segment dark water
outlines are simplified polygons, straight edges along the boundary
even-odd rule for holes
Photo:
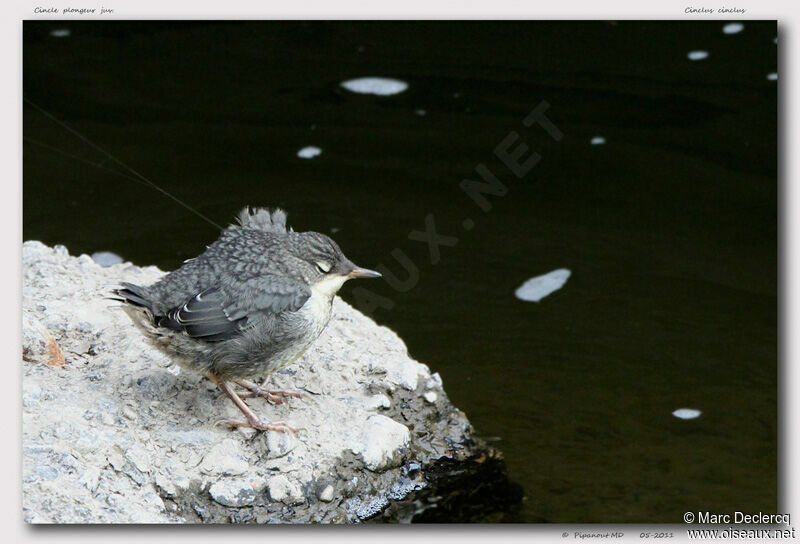
[[[393,301],[391,310],[377,308],[373,317],[399,332],[413,356],[440,372],[449,395],[483,435],[499,437],[513,478],[525,487],[526,499],[517,521],[679,523],[685,510],[776,512],[777,503],[777,83],[765,77],[777,69],[776,23],[747,21],[741,34],[724,35],[722,22],[196,23],[69,23],[24,24],[24,95],[214,221],[226,225],[243,204],[285,206],[296,229],[331,233],[354,262],[372,268],[384,262],[401,280],[406,274],[390,252],[399,247],[420,271],[417,284],[401,294],[382,281],[360,284]],[[73,254],[110,249],[135,262],[172,269],[216,239],[216,229],[156,191],[104,170],[121,168],[29,105],[24,106],[24,238],[66,244]],[[512,129],[543,158],[519,180],[492,153]],[[485,214],[458,186],[482,162],[509,188],[505,197],[487,196],[493,208]],[[537,304],[516,299],[513,292],[524,280],[561,267],[573,271],[565,286]],[[338,85],[346,79],[374,75],[397,78],[410,84],[407,91],[389,98],[352,94]],[[426,215],[432,213],[438,233],[458,238],[455,247],[441,246],[439,263],[431,264],[427,244],[407,238],[411,230],[424,230]],[[546,114],[564,135],[556,142],[538,124],[526,129],[521,120],[543,100],[551,105]],[[670,413],[681,406],[703,411],[697,420],[679,420]],[[297,158],[296,151],[311,144],[324,151],[311,161]],[[710,57],[693,63],[686,58],[690,50],[707,50]],[[49,35],[56,28],[69,28],[68,38]],[[605,137],[606,145],[589,145],[595,135]],[[354,281],[342,293],[352,303]]]

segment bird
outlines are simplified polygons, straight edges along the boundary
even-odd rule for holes
[[[303,395],[294,391],[268,390],[269,375],[295,362],[318,338],[330,320],[334,296],[346,281],[353,278],[379,278],[381,273],[354,265],[331,238],[318,232],[297,232],[287,226],[287,213],[281,209],[245,207],[237,216],[238,222],[223,229],[218,239],[203,252],[147,287],[122,281],[109,298],[120,302],[133,321],[151,341],[183,367],[208,377],[224,392],[244,415],[245,420],[225,419],[218,421],[234,427],[250,427],[263,431],[297,432],[285,422],[264,423],[242,399],[260,395],[275,404]],[[246,391],[238,394],[232,384],[242,386]],[[251,380],[258,377],[265,378],[261,386]]]

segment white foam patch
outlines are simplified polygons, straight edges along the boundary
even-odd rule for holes
[[[345,81],[341,83],[341,86],[352,92],[360,94],[369,94],[381,96],[388,96],[398,94],[403,92],[408,88],[408,84],[403,81],[389,78],[373,77],[365,77]]]
[[[741,23],[729,23],[724,25],[722,30],[724,34],[735,34],[740,32],[744,29],[744,25]]]
[[[596,136],[592,138],[591,137],[590,144],[593,145],[602,145],[606,143],[606,139],[604,137],[600,136]]]
[[[101,266],[105,267],[109,267],[116,264],[124,262],[123,261],[122,257],[112,252],[106,251],[92,253],[91,257],[95,262]]]
[[[310,159],[320,155],[322,151],[319,147],[313,146],[307,146],[297,151],[297,157],[305,159]]]
[[[523,283],[515,292],[515,296],[520,300],[538,302],[545,297],[562,288],[570,276],[572,271],[566,269],[557,269],[543,275],[532,278]]]
[[[769,80],[772,81],[776,81],[778,78],[778,74],[776,73],[770,73],[765,77]]]
[[[691,419],[695,419],[699,417],[702,413],[702,411],[694,409],[686,408],[681,408],[672,412],[672,415],[677,418],[686,420]]]
[[[693,61],[697,61],[706,59],[709,55],[708,51],[698,50],[690,51],[687,55],[688,59]]]
[[[52,37],[61,38],[68,37],[71,35],[71,31],[68,29],[55,29],[50,32],[50,36]]]

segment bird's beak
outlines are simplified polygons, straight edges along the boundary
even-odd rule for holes
[[[347,275],[348,277],[353,278],[378,278],[382,276],[379,272],[368,269],[355,266]]]

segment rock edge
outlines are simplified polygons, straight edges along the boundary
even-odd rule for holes
[[[115,303],[104,298],[120,280],[149,285],[164,273],[155,267],[138,267],[126,262],[103,268],[86,255],[71,257],[63,246],[48,247],[36,240],[23,243],[23,507],[25,520],[31,523],[214,523],[226,522],[277,523],[351,523],[369,520],[392,521],[433,520],[442,496],[431,502],[438,489],[451,488],[449,496],[458,495],[458,478],[484,476],[486,507],[477,509],[474,495],[469,504],[443,509],[446,521],[465,521],[497,508],[496,493],[507,499],[519,493],[507,480],[501,454],[476,439],[465,415],[450,403],[438,374],[408,356],[406,346],[394,332],[377,324],[337,297],[330,325],[301,361],[272,376],[275,387],[305,391],[309,398],[275,406],[259,398],[248,402],[266,420],[281,420],[305,430],[296,436],[214,426],[214,420],[237,415],[235,407],[206,379],[183,370],[150,344]]]

